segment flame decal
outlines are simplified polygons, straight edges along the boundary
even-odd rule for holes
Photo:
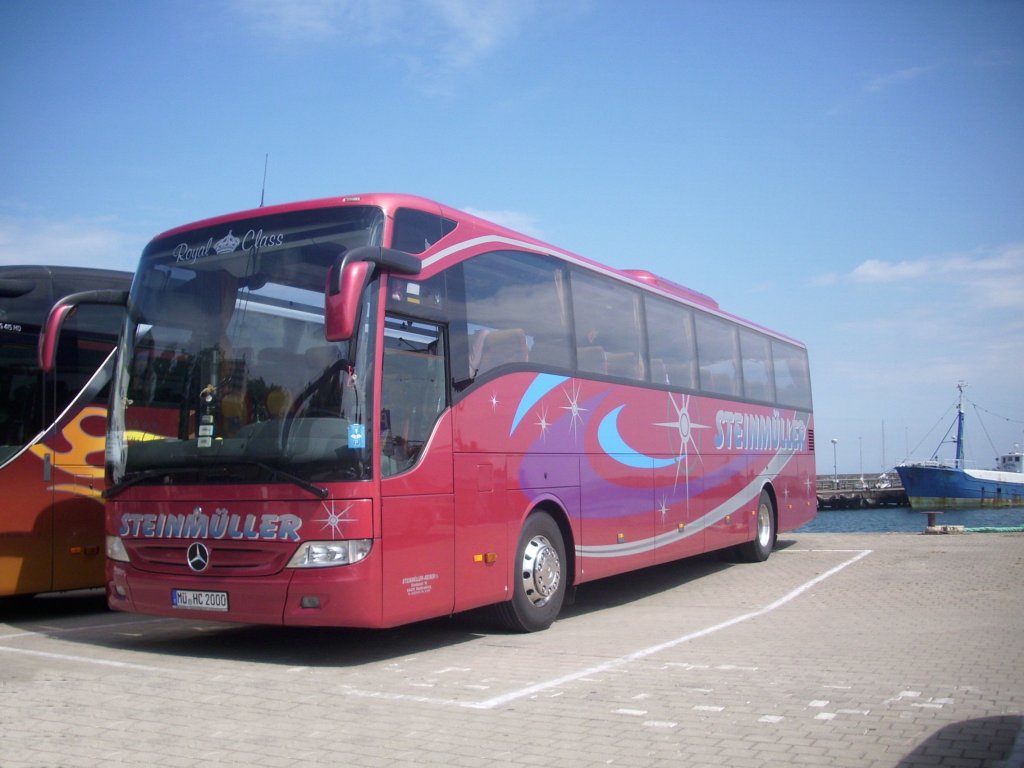
[[[51,465],[65,474],[99,481],[104,475],[104,467],[88,464],[87,457],[91,454],[104,452],[105,435],[94,436],[85,431],[82,425],[85,419],[99,417],[105,420],[107,413],[105,408],[90,406],[83,409],[61,430],[61,434],[71,447],[66,451],[57,452],[45,444],[37,443],[30,447],[31,452],[44,461],[49,458]],[[99,499],[101,491],[91,485],[83,485],[76,483],[59,483],[51,486],[49,490],[65,492]]]

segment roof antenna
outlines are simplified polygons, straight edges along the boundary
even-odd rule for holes
[[[267,168],[269,153],[265,154],[265,163],[263,181],[261,192],[260,207],[262,208],[264,205],[264,199],[266,182]]]

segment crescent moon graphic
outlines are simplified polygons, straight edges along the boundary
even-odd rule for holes
[[[549,392],[562,383],[568,380],[568,377],[549,374],[538,374],[523,395],[513,419],[509,434],[513,434],[528,411]]]
[[[678,462],[679,458],[660,458],[646,455],[639,452],[626,443],[617,426],[617,419],[624,406],[619,406],[610,412],[602,419],[598,429],[598,442],[605,454],[615,461],[625,466],[641,469],[657,469],[672,466]]]

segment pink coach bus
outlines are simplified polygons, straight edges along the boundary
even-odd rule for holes
[[[717,549],[731,548],[744,561],[766,560],[780,531],[795,529],[816,514],[813,420],[807,351],[801,344],[724,312],[709,298],[646,272],[612,269],[442,205],[405,194],[365,194],[262,208],[194,223],[157,236],[142,253],[118,353],[107,439],[106,541],[108,597],[111,608],[158,615],[295,625],[385,627],[487,606],[514,631],[544,630],[557,617],[567,592],[583,582]],[[71,301],[52,313],[41,355],[56,335]]]

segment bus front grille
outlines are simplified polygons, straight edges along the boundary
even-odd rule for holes
[[[204,540],[200,542],[208,549],[208,565],[200,571],[189,565],[189,547],[194,542],[189,540],[173,541],[131,540],[127,538],[124,542],[129,554],[130,561],[137,569],[149,572],[173,575],[198,575],[216,577],[247,576],[261,576],[277,573],[283,569],[292,553],[293,547],[279,543],[268,543],[236,541]]]

